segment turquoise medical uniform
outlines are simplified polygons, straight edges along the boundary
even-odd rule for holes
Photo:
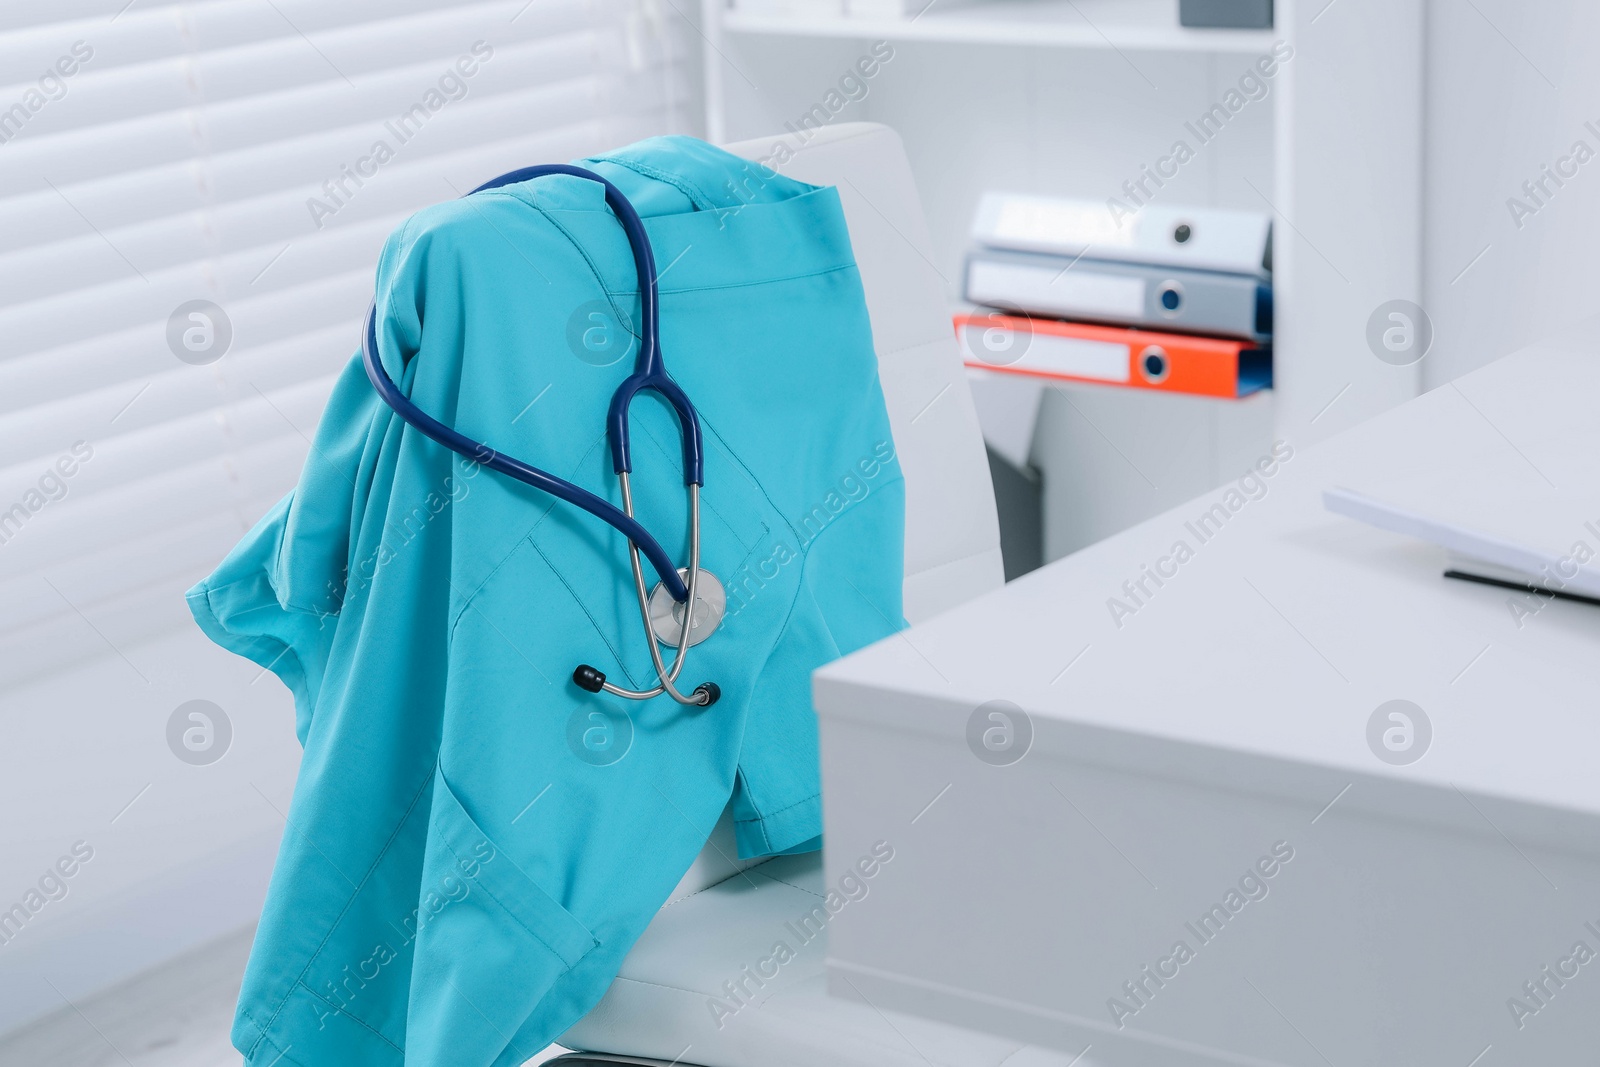
[[[585,693],[570,678],[581,661],[636,689],[655,684],[621,536],[591,516],[426,440],[382,404],[354,359],[334,389],[299,483],[188,596],[195,619],[216,642],[273,670],[293,692],[304,757],[232,1035],[250,1067],[508,1067],[532,1056],[589,1010],[731,800],[741,856],[817,848],[821,828],[816,727],[808,683],[813,668],[901,628],[903,496],[859,279],[836,191],[798,183],[695,140],[673,136],[582,162],[619,186],[645,218],[661,281],[661,342],[669,369],[697,406],[705,435],[702,563],[727,585],[730,614],[710,640],[693,648],[679,686],[717,682],[722,699],[707,709]],[[380,352],[386,369],[419,406],[467,434],[619,502],[603,426],[611,391],[632,368],[639,300],[632,255],[597,183],[554,175],[419,211],[386,243],[377,272]],[[687,561],[687,509],[676,420],[653,393],[632,407],[636,513],[676,559]]]

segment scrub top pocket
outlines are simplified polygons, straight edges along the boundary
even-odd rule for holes
[[[551,987],[599,944],[587,928],[537,885],[479,827],[450,786],[441,768],[435,775],[428,845],[423,863],[406,1043],[406,1067],[457,1067],[462,1063],[493,1063]],[[531,1058],[540,1049],[515,1050]]]

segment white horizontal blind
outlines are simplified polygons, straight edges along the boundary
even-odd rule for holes
[[[333,379],[354,351],[382,240],[410,213],[520,165],[565,160],[651,135],[690,127],[685,26],[660,0],[205,0],[10,0],[0,7],[0,605],[0,685],[126,648],[189,621],[183,595],[296,480]],[[169,317],[195,299],[220,307],[232,340],[216,362],[169,343]]]

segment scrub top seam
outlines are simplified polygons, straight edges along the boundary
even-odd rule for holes
[[[295,985],[305,986],[305,976],[320,957],[344,917],[355,903],[360,893],[393,845],[420,799],[434,779],[434,770],[430,769],[417,789],[402,815],[397,821],[387,840],[352,891],[317,947],[309,956],[304,966],[273,1012],[247,1056],[252,1056],[287,1005]]]
[[[735,823],[745,823],[758,822],[781,814],[811,802],[821,797],[820,791],[774,810],[765,812],[755,819],[735,819]]]
[[[593,436],[589,445],[581,456],[568,470],[568,474],[575,474],[596,450],[604,448],[608,440],[608,433],[604,430]],[[559,498],[551,496],[547,504],[529,528],[523,533],[524,538],[532,536],[563,501]],[[496,565],[495,572],[508,559],[515,545],[506,554]]]
[[[345,475],[352,488],[342,580],[337,592],[338,611],[330,613],[338,617],[349,604],[353,580],[359,577],[366,581],[368,587],[376,581],[377,565],[371,578],[362,575],[358,558],[360,547],[359,530],[365,529],[366,511],[373,503],[373,492],[385,460],[384,450],[391,446],[403,449],[409,427],[402,419],[397,424],[394,412],[381,402],[373,410],[369,424],[368,440],[353,467],[353,477]],[[380,525],[378,545],[367,558],[374,560],[384,547],[387,522]],[[380,330],[377,335],[377,353],[381,363],[382,357],[382,335]],[[380,444],[374,449],[371,442],[375,431]],[[389,474],[393,477],[396,461],[390,461]],[[409,362],[399,368],[401,378],[409,366]],[[286,542],[280,542],[281,553]],[[408,217],[405,229],[412,222]]]
[[[774,514],[786,526],[790,526],[783,511],[768,493],[765,486],[750,467],[716,428],[714,423],[705,415],[697,412],[704,433],[712,437],[750,482]],[[749,552],[754,552],[755,548],[750,548]]]
[[[513,921],[533,936],[563,963],[569,971],[596,946],[602,944],[585,923],[547,892],[542,885],[520,866],[503,847],[496,846],[478,822],[467,809],[459,794],[451,784],[440,759],[436,764],[437,775],[450,792],[451,797],[487,842],[497,849],[497,855],[503,855],[519,876],[545,896],[548,901],[588,935],[591,943],[578,960],[568,965],[563,954],[552,946],[546,939],[530,929],[484,885],[485,893],[495,900]],[[461,861],[466,862],[448,840],[441,837],[441,844]],[[482,880],[475,877],[474,881],[482,885]]]
[[[770,837],[766,832],[765,820],[791,808],[808,802],[820,796],[820,791],[775,811],[763,812],[743,768],[744,745],[750,731],[750,716],[747,710],[744,720],[745,729],[740,739],[740,758],[735,765],[737,779],[751,808],[756,814],[755,819],[734,819],[735,823],[754,824],[766,845],[770,848]],[[810,545],[801,550],[801,565],[797,574],[792,595],[781,624],[777,629],[763,658],[761,668],[754,676],[757,684],[767,668],[793,621],[802,590],[805,586],[805,570],[809,561]]]
[[[758,813],[754,819],[734,819],[736,829],[740,825],[749,826],[752,834],[758,836],[760,845],[759,854],[768,856],[774,852],[771,835],[767,832],[766,817],[760,812],[749,785],[749,776],[745,774],[742,768],[736,768],[736,782],[753,810]],[[741,755],[742,751],[742,737],[741,739]]]
[[[299,610],[286,603],[278,592],[276,577],[284,571],[284,555],[288,538],[280,535],[272,555],[272,570],[266,575],[268,584],[281,607],[287,610]],[[287,526],[289,515],[293,511],[295,491],[291,490],[289,494],[290,500],[289,504],[285,509],[285,525]],[[348,586],[349,574],[348,555],[347,553],[345,569],[345,586]],[[343,595],[341,594],[337,606],[342,612],[343,606]]]
[[[458,627],[461,619],[473,605],[481,592],[494,578],[514,554],[524,541],[528,540],[538,527],[559,502],[553,499],[531,526],[516,538],[511,541],[510,546],[484,577],[463,600],[450,622],[450,639],[453,644],[455,631]]]
[[[856,509],[848,504],[832,516],[826,524],[807,540],[802,532],[794,527],[784,515],[784,520],[803,546],[803,556],[808,562],[811,551],[830,529],[836,528],[839,524],[836,520]],[[864,503],[873,492],[881,492],[885,489],[898,484],[904,493],[905,479],[899,460],[898,447],[892,457],[896,473],[894,477],[880,484],[876,490],[871,490],[853,503],[857,505]],[[880,460],[880,468],[888,466],[890,460]],[[904,550],[904,542],[902,534],[902,553]],[[802,569],[802,579],[804,570],[804,563]]]
[[[633,676],[621,654],[619,649],[605,632],[596,619],[585,601],[533,538],[531,531],[524,540],[534,550],[567,592],[570,599],[577,604],[589,622],[591,627],[608,649],[619,668],[628,680],[630,688],[637,688],[638,682]]]
[[[766,494],[763,486],[746,464],[708,421],[706,417],[698,412],[705,436],[726,453],[732,465],[748,482],[753,490],[764,498],[781,520],[782,516],[776,505]],[[768,526],[763,521],[763,527]]]
[[[765,279],[743,280],[724,283],[672,288],[658,287],[659,295],[673,295],[734,289],[749,289],[761,286],[816,278],[839,272],[856,270],[856,264],[845,263],[821,268],[804,273],[783,275]],[[637,295],[637,289],[614,292],[607,290],[607,295]]]
[[[729,531],[744,550],[747,555],[754,550],[754,546],[745,542],[740,531],[730,522],[714,504],[702,495],[701,506],[713,514]],[[670,462],[677,462],[680,457],[664,446],[648,426],[643,425],[639,427],[645,439],[664,457]],[[722,444],[720,436],[716,436],[717,443]],[[704,418],[700,418],[704,430]],[[724,444],[722,450],[727,451]],[[763,528],[767,525],[763,522]]]
[[[563,954],[549,943],[547,939],[536,932],[526,924],[479,878],[472,879],[487,897],[493,900],[505,916],[516,926],[532,937],[563,965],[562,974],[568,973],[577,962],[569,963]],[[441,840],[441,845],[454,856],[460,865],[468,861],[446,840]],[[582,927],[582,923],[558,902],[551,898],[552,903]],[[507,855],[507,859],[518,874],[536,886],[538,885],[521,870]],[[580,961],[598,942],[590,932],[591,946],[579,957]],[[504,855],[504,850],[500,848],[499,853]],[[584,925],[585,932],[589,932]]]
[[[894,477],[878,486],[878,494],[892,485],[900,485],[902,494],[906,489],[906,474],[899,461],[899,450],[895,450],[893,455],[895,472]],[[805,551],[806,564],[811,562],[811,551],[830,530],[838,530],[839,522],[830,522],[815,533],[811,539],[810,544],[806,544]],[[846,512],[853,512],[857,507],[847,507],[834,516],[834,520],[845,517]],[[901,553],[906,549],[906,534],[901,533]],[[888,459],[881,459],[877,462],[883,467],[888,466]],[[865,504],[870,493],[859,499],[858,504]],[[805,564],[800,569],[800,576],[805,577]],[[854,582],[849,583],[854,587]]]
[[[841,525],[838,521],[831,521],[816,533],[805,546],[802,551],[802,563],[799,581],[804,582],[806,569],[810,562],[810,557],[817,544],[821,542],[829,530],[836,529]],[[884,483],[878,488],[879,493],[891,486],[898,484],[904,493],[905,480],[902,472],[894,479]],[[898,624],[884,617],[894,628],[893,632],[898,632],[905,628],[904,619]],[[865,596],[846,576],[845,581],[865,600]],[[898,450],[894,456],[896,468],[900,467]],[[845,509],[833,517],[835,520],[844,516]],[[868,604],[877,613],[877,607],[868,600]],[[861,503],[864,503],[867,498],[863,497]],[[902,536],[902,553],[903,551],[903,534]],[[878,612],[881,618],[883,613]],[[821,796],[820,792],[815,796]]]
[[[838,528],[839,522],[830,522],[805,544],[801,550],[801,564],[795,584],[795,590],[782,624],[778,629],[777,634],[763,659],[762,670],[755,676],[759,679],[790,626],[798,603],[800,593],[804,586],[812,552],[830,529]],[[741,759],[738,772],[747,799],[752,810],[756,812],[756,819],[735,819],[736,823],[754,824],[770,847],[770,839],[766,833],[765,820],[821,797],[821,790],[774,811],[764,812],[749,784],[749,777],[742,771],[743,738],[741,738]],[[902,472],[898,479],[903,488],[904,477]],[[779,510],[778,515],[788,521]],[[903,627],[895,626],[896,632]],[[886,488],[892,481],[879,489]],[[886,620],[893,626],[893,620]],[[896,457],[898,468],[898,451]]]
[[[528,541],[561,502],[558,498],[551,497],[529,527],[511,542],[503,555],[465,598],[450,621],[450,632],[452,643],[461,619],[473,605],[481,592],[507,563],[524,541]],[[594,438],[589,447],[573,468],[579,467],[598,448],[604,445],[606,437],[603,432]]]
[[[514,192],[514,186],[487,191],[483,194],[513,201],[537,212],[563,237],[584,260],[591,274],[617,314],[619,320],[637,340],[642,340],[634,329],[631,318],[625,315],[616,302],[617,297],[638,298],[639,289],[612,290],[605,282],[603,273],[583,245],[552,213],[539,204]],[[741,289],[788,281],[798,281],[838,272],[858,269],[858,265],[852,261],[839,263],[803,273],[787,274],[765,279],[747,279],[719,284],[679,287],[658,287],[658,294],[667,295],[727,289]],[[651,216],[644,221],[658,218],[667,219],[699,213],[691,212],[660,216]]]
[[[450,625],[450,638],[452,645],[461,621],[474,606],[481,593],[525,542],[538,554],[588,619],[592,628],[606,646],[633,687],[638,685],[619,649],[600,625],[584,599],[540,547],[534,535],[560,502],[552,500],[533,523],[511,546],[485,577],[463,601]],[[734,462],[745,474],[777,516],[787,524],[786,520],[742,461],[701,415],[702,428],[710,433]],[[744,544],[738,530],[713,507],[707,505],[745,550],[744,562],[757,550]],[[605,434],[600,434],[585,453],[586,457],[605,442]],[[659,450],[663,447],[646,431],[645,437]]]
[[[272,1048],[278,1050],[279,1056],[272,1062],[289,1064],[293,1067],[306,1067],[301,1060],[288,1056],[288,1049],[279,1047],[276,1042],[269,1042]],[[258,1031],[262,1030],[261,1025],[241,1006],[236,1014],[248,1021]],[[266,1040],[264,1032],[252,1045],[250,1052],[241,1052],[247,1059],[255,1054],[261,1042]]]
[[[750,776],[744,772],[744,742],[750,731],[750,718],[747,712],[744,721],[744,736],[739,737],[739,760],[734,762],[734,771],[738,776],[746,799],[755,815],[754,819],[741,819],[734,815],[734,823],[754,824],[767,846],[771,849],[771,838],[766,831],[766,820],[821,797],[821,790],[774,811],[762,811],[762,806],[755,796],[755,790],[750,788]],[[805,568],[811,560],[811,550],[827,531],[825,527],[811,542],[800,550],[800,570],[795,576],[795,590],[789,598],[789,606],[784,613],[784,619],[762,659],[762,668],[754,673],[757,685],[778,652],[778,647],[794,621],[795,609],[800,603],[800,590],[805,589]]]
[[[393,282],[379,291],[375,289],[374,303],[378,310],[380,327],[374,331],[374,340],[380,364],[383,356],[383,330],[380,325],[391,320],[387,313],[392,303]],[[408,255],[414,246],[414,240],[409,238],[409,230],[418,215],[412,213],[402,224],[392,243],[399,256]],[[375,272],[376,278],[382,278],[385,267],[389,260],[391,243],[387,242],[381,252]],[[391,420],[399,417],[386,404],[374,411],[374,419],[381,415]],[[403,377],[407,361],[403,360],[395,377]]]
[[[402,224],[395,239],[395,248],[408,253],[414,245],[414,239],[409,237],[411,228],[417,217],[417,213],[412,213]],[[375,273],[381,274],[388,256],[381,254]],[[382,356],[381,343],[381,329],[378,333],[380,341],[378,355]]]
[[[405,1051],[402,1046],[397,1045],[360,1017],[340,1006],[335,1004],[302,981],[297,979],[296,986],[304,990],[321,1003],[327,1006],[334,1012],[350,1020],[382,1041],[392,1049],[403,1056]]]
[[[513,191],[515,186],[486,191],[500,194],[500,198],[513,201],[535,211],[566,240],[584,261],[598,288],[610,304],[618,322],[626,327],[630,335],[642,343],[642,339],[633,327],[631,319],[618,304],[605,282],[603,273],[582,243],[557,219],[542,206],[534,201],[531,196],[525,197]],[[605,213],[617,217],[607,208]]]
[[[260,574],[253,574],[247,577],[239,578],[216,586],[207,581],[201,583],[200,588],[206,599],[207,607],[215,611],[216,607],[212,600],[212,595],[242,585],[253,585],[259,578]],[[268,582],[274,591],[276,601],[281,610],[309,617],[323,618],[329,615],[337,616],[339,612],[325,612],[318,609],[305,607],[280,599],[276,596],[278,592],[276,581],[269,575]]]
[[[609,163],[631,171],[647,179],[671,186],[686,196],[697,209],[690,215],[712,211],[724,206],[715,202],[695,183],[679,175],[672,175],[640,162],[614,156],[590,157],[590,161]]]
[[[465,596],[450,623],[451,640],[462,616],[472,607],[481,592],[494,578],[524,541],[528,539],[554,507],[554,501],[528,529],[511,541],[510,546],[480,582]]]

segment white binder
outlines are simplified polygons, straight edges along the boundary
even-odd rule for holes
[[[1256,275],[1270,269],[1271,218],[1265,213],[1150,203],[1136,208],[1123,199],[1121,208],[1107,201],[1082,200],[997,192],[983,194],[971,229],[976,244],[993,249],[1047,253]]]
[[[964,298],[973,304],[1018,310],[1031,314],[1102,322],[1159,330],[1232,337],[1261,342],[1271,340],[1273,307],[1270,276],[1184,269],[1125,262],[979,249],[969,255],[964,276]]]

